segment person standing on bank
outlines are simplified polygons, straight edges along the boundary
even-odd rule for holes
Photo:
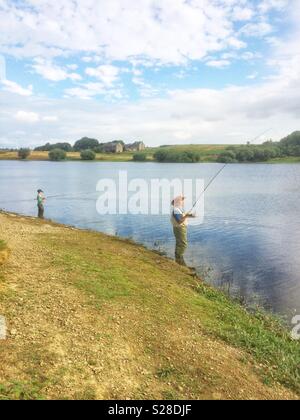
[[[45,195],[44,197],[44,192],[40,189],[36,192],[38,193],[37,198],[38,214],[38,218],[43,219],[44,219],[44,204],[46,200]]]
[[[184,259],[184,255],[188,245],[187,232],[187,226],[189,218],[194,218],[195,216],[189,213],[184,213],[184,205],[185,197],[179,196],[172,201],[172,213],[171,220],[172,222],[174,235],[176,240],[175,259],[177,263],[183,266],[187,266]]]

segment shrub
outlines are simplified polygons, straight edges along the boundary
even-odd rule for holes
[[[85,150],[83,151],[82,151],[80,155],[82,160],[88,161],[92,161],[96,159],[96,153],[92,150]]]
[[[154,159],[159,162],[183,163],[195,163],[200,162],[201,158],[199,153],[198,152],[188,151],[178,151],[158,150],[154,155]]]
[[[221,154],[218,158],[218,162],[223,163],[233,163],[237,161],[236,158],[236,154],[233,150],[229,150]]]
[[[10,251],[6,244],[3,240],[0,240],[0,266],[4,264],[7,260],[9,258],[10,252]]]
[[[85,137],[80,140],[77,141],[74,146],[74,151],[93,150],[99,147],[99,142],[97,139],[93,139],[86,137]]]
[[[50,143],[46,143],[45,145],[41,146],[35,148],[34,151],[49,151],[53,148],[52,147]]]
[[[55,149],[59,149],[63,150],[67,152],[72,152],[73,150],[71,144],[67,143],[60,143],[52,144],[48,143],[43,146],[38,147],[33,150],[38,151],[50,151]]]
[[[31,153],[30,149],[26,148],[21,148],[18,152],[18,157],[23,160],[27,159],[30,155]]]
[[[67,155],[65,151],[61,149],[54,149],[49,152],[49,159],[52,161],[61,161],[66,159]]]
[[[138,153],[133,155],[133,160],[137,162],[143,162],[147,161],[147,155],[144,153]]]

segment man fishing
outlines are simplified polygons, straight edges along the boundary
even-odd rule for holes
[[[188,245],[187,234],[187,229],[188,219],[196,217],[193,214],[184,212],[184,205],[185,197],[179,196],[172,201],[172,210],[171,221],[173,226],[173,230],[176,241],[175,258],[176,262],[183,266],[187,266],[184,259],[184,255]]]
[[[37,198],[38,214],[38,218],[43,219],[44,219],[44,204],[46,200],[45,195],[44,197],[44,192],[40,189],[36,192],[38,193]]]

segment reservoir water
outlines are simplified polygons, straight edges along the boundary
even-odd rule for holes
[[[236,164],[227,166],[205,195],[205,216],[203,224],[189,227],[189,248],[186,255],[188,264],[195,267],[207,282],[227,290],[251,304],[257,303],[273,311],[287,316],[290,321],[292,316],[300,313],[300,165]],[[142,178],[148,181],[154,178],[204,179],[206,183],[221,167],[217,164],[188,164],[69,162],[62,163],[38,162],[0,161],[0,208],[28,215],[36,215],[37,211],[35,200],[37,188],[43,188],[47,196],[58,196],[48,199],[46,206],[46,217],[57,221],[124,237],[128,237],[151,248],[157,249],[172,257],[174,250],[174,240],[168,215],[112,215],[100,216],[96,210],[96,202],[99,195],[96,191],[96,185],[100,179],[107,178],[117,179],[119,170],[127,171],[129,179]]]

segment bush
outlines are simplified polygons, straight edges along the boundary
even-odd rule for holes
[[[45,145],[41,146],[35,148],[34,151],[49,151],[53,148],[52,147],[50,143],[46,143]]]
[[[154,159],[159,162],[181,163],[195,163],[200,162],[201,158],[200,154],[198,152],[188,151],[178,151],[158,150],[154,155]]]
[[[281,145],[286,146],[300,146],[300,131],[296,131],[281,140],[280,143]]]
[[[147,161],[147,155],[144,153],[137,153],[139,154],[134,154],[133,156],[133,160],[137,162],[143,162]]]
[[[61,149],[54,149],[49,152],[49,159],[52,161],[61,161],[66,159],[67,155],[65,151]]]
[[[27,159],[30,155],[31,153],[30,149],[26,148],[21,148],[18,152],[18,157],[23,160]]]
[[[99,142],[98,140],[85,137],[77,141],[74,146],[74,151],[93,150],[99,147]]]
[[[231,149],[221,154],[218,158],[218,162],[223,163],[233,163],[237,162],[236,157],[236,153]]]
[[[92,161],[96,159],[96,153],[92,150],[85,150],[83,151],[82,151],[80,155],[82,160],[88,161]]]
[[[67,152],[72,152],[73,150],[71,144],[67,143],[60,143],[52,144],[48,143],[43,146],[38,147],[33,150],[38,151],[48,151],[48,152],[55,149],[59,149],[63,150]]]

